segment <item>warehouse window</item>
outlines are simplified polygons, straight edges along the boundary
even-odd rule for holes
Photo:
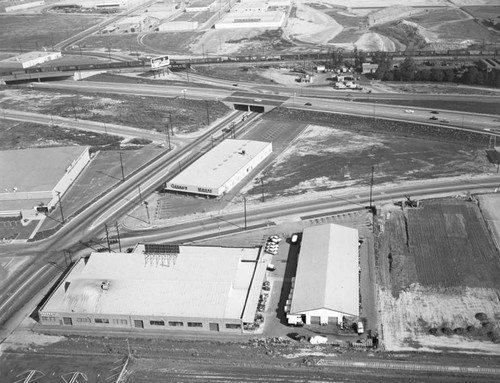
[[[155,326],[165,326],[165,322],[161,320],[159,321],[150,321],[150,325]]]
[[[113,324],[126,325],[128,324],[128,321],[125,319],[113,319],[112,322]]]
[[[241,325],[240,324],[236,324],[228,323],[224,326],[228,329],[241,329]]]
[[[187,322],[187,326],[190,327],[203,327],[203,324],[200,322]]]
[[[183,325],[183,322],[177,321],[169,321],[169,326],[180,327],[184,326]]]
[[[55,317],[43,316],[41,317],[42,321],[57,322],[58,318]]]
[[[95,323],[109,324],[109,319],[101,318],[96,318],[95,321]]]
[[[91,319],[89,318],[76,318],[76,321],[80,323],[90,323],[91,321]]]

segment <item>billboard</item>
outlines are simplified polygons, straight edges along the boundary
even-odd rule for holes
[[[170,64],[170,60],[168,56],[158,56],[160,57],[151,58],[151,68],[153,69],[157,69],[169,66]]]

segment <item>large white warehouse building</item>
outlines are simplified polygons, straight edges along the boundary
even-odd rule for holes
[[[272,143],[256,141],[244,140],[227,139],[201,157],[167,183],[166,189],[172,191],[216,197],[221,196],[228,192],[272,153]]]
[[[303,233],[291,303],[287,317],[290,324],[302,323],[309,324],[317,324],[340,323],[344,317],[359,317],[359,279],[358,230],[334,224],[307,227]]]
[[[238,248],[160,244],[139,244],[132,253],[93,253],[87,258],[80,259],[60,283],[39,311],[41,325],[84,328],[119,328],[139,332],[146,330],[200,331],[242,333],[248,325],[253,326],[267,265],[259,260],[260,248]]]

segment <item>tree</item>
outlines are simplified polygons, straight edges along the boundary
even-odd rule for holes
[[[358,50],[355,46],[354,53],[354,62],[355,70],[358,72],[362,72],[362,64],[366,62],[366,55],[362,50]]]
[[[438,68],[432,68],[430,72],[431,75],[430,80],[434,82],[442,82],[444,78],[444,75],[442,70]]]
[[[418,71],[415,78],[418,81],[429,82],[431,78],[431,71],[428,69],[425,69]]]
[[[443,80],[441,81],[448,82],[454,82],[456,79],[455,73],[453,69],[445,69],[443,73]]]
[[[405,58],[405,60],[399,65],[399,69],[401,73],[402,80],[407,81],[413,81],[417,70],[417,66],[415,62],[411,56],[409,56]]]

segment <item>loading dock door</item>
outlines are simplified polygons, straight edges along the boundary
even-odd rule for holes
[[[137,328],[144,328],[144,325],[142,320],[134,320],[134,326]]]
[[[63,321],[64,325],[72,325],[72,318],[70,317],[63,317]]]
[[[209,327],[210,331],[214,331],[218,332],[219,330],[219,324],[217,323],[209,323]]]
[[[311,316],[311,324],[320,324],[320,316]]]

